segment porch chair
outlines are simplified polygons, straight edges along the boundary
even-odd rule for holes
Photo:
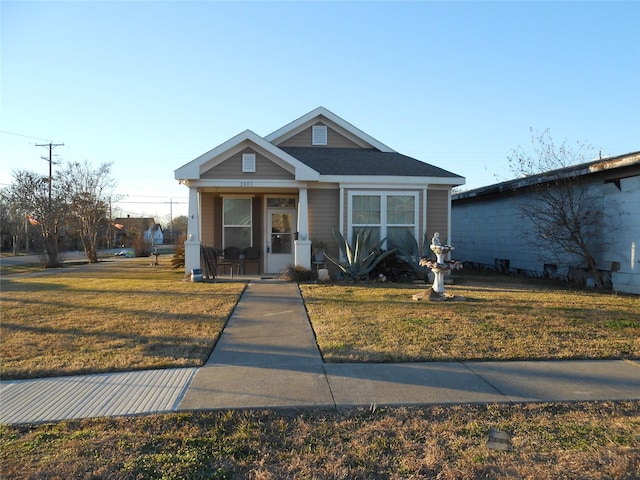
[[[261,251],[259,247],[255,246],[251,246],[244,249],[244,256],[243,273],[247,274],[246,273],[246,267],[247,263],[256,263],[256,273],[260,275],[260,257]]]
[[[234,265],[237,265],[239,269],[240,255],[243,251],[238,247],[228,247],[223,250],[223,257],[225,258],[219,260],[218,266],[221,266],[223,269],[223,273],[226,273],[226,266],[230,266],[231,272],[233,272]]]

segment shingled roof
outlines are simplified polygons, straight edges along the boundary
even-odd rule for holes
[[[401,176],[424,177],[451,177],[462,178],[456,174],[407,156],[394,152],[383,152],[372,149],[330,148],[304,147],[279,147],[285,152],[323,175],[366,176]]]

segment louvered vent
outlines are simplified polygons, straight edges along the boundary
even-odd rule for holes
[[[312,127],[312,145],[327,145],[327,126],[323,125],[316,125]]]
[[[242,173],[252,173],[256,172],[256,154],[242,154]]]

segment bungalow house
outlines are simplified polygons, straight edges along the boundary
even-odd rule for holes
[[[591,283],[589,271],[579,258],[570,258],[565,254],[562,264],[548,259],[554,258],[554,245],[550,244],[545,250],[533,246],[531,237],[525,234],[529,231],[528,221],[521,211],[520,203],[531,204],[535,199],[538,191],[536,187],[547,182],[569,177],[573,179],[573,183],[580,186],[595,207],[599,209],[605,219],[595,237],[601,247],[595,252],[598,270],[611,281],[614,291],[640,294],[640,151],[602,159],[463,192],[452,196],[452,229],[455,240],[455,255],[458,260],[488,266],[497,270],[521,272],[539,276],[567,278],[587,284]]]
[[[369,227],[378,238],[399,239],[408,230],[419,239],[424,231],[450,233],[450,192],[452,187],[464,184],[463,177],[396,152],[323,107],[319,107],[264,137],[246,130],[176,170],[175,178],[189,188],[188,234],[185,244],[185,267],[187,272],[200,267],[201,246],[215,247],[220,250],[230,247],[256,247],[260,253],[258,270],[263,273],[279,273],[285,266],[293,264],[312,268],[311,242],[321,241],[328,245],[328,253],[337,256],[339,252],[333,234],[334,229],[351,238],[356,228]]]

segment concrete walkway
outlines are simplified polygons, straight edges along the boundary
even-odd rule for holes
[[[0,423],[23,423],[52,421],[70,418],[140,414],[185,410],[245,408],[301,407],[334,408],[377,405],[416,405],[427,404],[604,400],[640,400],[640,363],[628,361],[459,362],[391,364],[323,364],[297,285],[282,281],[251,281],[231,317],[207,364],[200,368],[174,369],[0,382]]]

